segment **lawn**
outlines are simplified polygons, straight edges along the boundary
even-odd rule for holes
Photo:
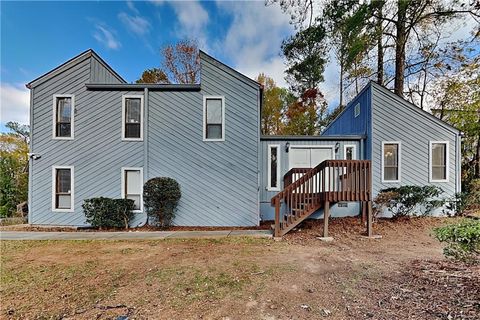
[[[356,219],[333,219],[330,230],[336,241],[325,243],[315,239],[321,232],[321,224],[309,222],[279,243],[269,239],[231,238],[217,240],[107,241],[1,241],[1,319],[116,319],[120,316],[127,316],[131,319],[416,319],[473,319],[480,314],[480,291],[476,284],[480,283],[480,270],[447,262],[443,259],[441,245],[430,235],[432,227],[452,221],[447,219],[419,218],[394,222],[382,221],[376,225],[376,232],[384,237],[380,240],[363,239],[359,236],[362,228]]]

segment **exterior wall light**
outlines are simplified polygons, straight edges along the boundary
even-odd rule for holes
[[[287,154],[289,152],[290,142],[287,142],[285,146],[285,150]]]

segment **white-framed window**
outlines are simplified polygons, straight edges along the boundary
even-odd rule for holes
[[[142,141],[143,139],[143,95],[122,95],[122,140],[129,141]]]
[[[382,141],[382,182],[401,182],[401,141]]]
[[[356,145],[344,145],[344,159],[347,160],[355,160],[357,159],[356,150]]]
[[[74,137],[74,114],[75,102],[74,95],[70,94],[54,94],[53,97],[53,139],[66,140],[72,140]]]
[[[143,212],[143,168],[135,167],[121,167],[121,181],[122,185],[121,192],[121,197],[123,198],[130,199],[134,201],[134,212]]]
[[[361,108],[359,103],[357,103],[354,108],[354,116],[355,118],[359,116],[360,114]]]
[[[203,141],[225,141],[225,100],[223,96],[203,96]]]
[[[448,171],[449,165],[449,141],[429,141],[429,182],[449,182],[449,175]]]
[[[61,212],[74,212],[74,166],[52,166],[52,211]]]
[[[280,191],[280,145],[268,145],[268,149],[267,156],[268,157],[267,162],[268,169],[267,170],[267,190],[272,191]]]

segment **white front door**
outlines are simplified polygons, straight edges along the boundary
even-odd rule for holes
[[[313,168],[325,160],[334,159],[334,151],[333,147],[328,146],[324,147],[294,147],[290,147],[289,154],[289,170],[293,168]],[[302,174],[298,174],[292,177],[292,182],[296,180],[302,176]],[[326,176],[327,182],[329,175],[327,171]],[[314,189],[316,193],[316,186]],[[320,177],[317,178],[320,179]]]

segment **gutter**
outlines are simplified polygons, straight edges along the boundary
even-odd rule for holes
[[[88,90],[97,90],[126,91],[143,91],[147,89],[151,91],[200,91],[202,85],[198,84],[99,84],[87,83],[85,85]]]

